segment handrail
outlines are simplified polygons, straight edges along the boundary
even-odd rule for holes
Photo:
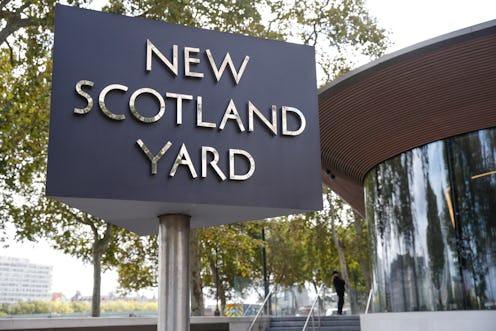
[[[273,293],[275,290],[276,286],[274,286],[269,292],[265,298],[262,304],[262,305],[256,315],[249,327],[247,331],[251,331],[253,328],[257,320],[261,314],[264,310],[264,308],[268,301],[270,297]]]
[[[373,291],[372,287],[369,292],[369,294],[366,307],[365,312],[365,314],[368,314],[368,312],[370,305],[371,300]]]
[[[303,328],[302,331],[304,331],[306,330],[310,320],[310,317],[312,317],[312,322],[313,320],[313,312],[315,308],[315,306],[319,300],[320,298],[320,293],[322,290],[324,286],[324,283],[323,286],[322,284],[317,292],[317,296],[314,302],[313,303],[306,320]],[[315,326],[313,322],[313,328],[315,331]],[[319,315],[319,325],[320,323],[320,313]]]

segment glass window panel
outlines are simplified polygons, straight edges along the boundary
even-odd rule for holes
[[[366,214],[368,222],[372,255],[373,285],[374,292],[372,310],[379,311],[453,310],[460,309],[496,309],[496,129],[490,129],[455,137],[420,147],[402,154],[379,165],[368,174],[365,181]]]

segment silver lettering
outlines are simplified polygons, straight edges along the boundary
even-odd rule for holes
[[[147,39],[146,56],[146,71],[152,71],[152,54],[155,54],[176,77],[178,74],[178,46],[173,44],[172,57],[172,63],[155,47],[151,41]]]
[[[231,58],[230,53],[229,55],[228,51],[219,69],[217,66],[210,50],[211,49],[207,49],[206,52],[208,58],[212,69],[216,78],[217,82],[219,82],[227,65],[229,65],[229,67],[236,85],[238,84],[246,68],[247,64],[249,60],[249,56],[245,56],[245,57],[238,71],[236,69]]]
[[[150,160],[151,164],[151,174],[153,175],[157,174],[157,163],[160,159],[167,151],[171,146],[173,144],[169,141],[164,145],[156,155],[153,155],[145,144],[141,139],[139,139],[136,141],[138,145],[148,158]]]
[[[282,106],[282,133],[283,135],[292,136],[296,136],[300,134],[305,130],[306,124],[306,120],[303,114],[299,109],[292,107]],[[300,120],[300,127],[296,130],[288,130],[287,125],[287,112],[291,112],[297,115],[297,116]]]
[[[222,181],[226,180],[226,176],[225,175],[219,167],[218,164],[219,158],[219,154],[217,150],[215,148],[206,146],[202,146],[202,172],[201,176],[204,178],[207,177],[207,163],[208,163],[220,178]],[[213,155],[213,158],[209,163],[207,154],[209,153]]]
[[[120,114],[118,115],[113,113],[106,107],[105,100],[107,93],[113,90],[119,90],[125,92],[128,90],[128,87],[118,84],[111,84],[106,87],[100,92],[99,99],[99,105],[104,114],[108,117],[114,120],[122,120],[126,119],[124,114]]]
[[[182,108],[183,100],[192,100],[194,96],[185,94],[171,93],[167,92],[166,95],[167,98],[175,98],[176,100],[176,125],[181,125],[182,123]]]
[[[248,111],[249,119],[248,117],[249,124],[248,124],[250,132],[254,131],[254,125],[253,115],[256,114],[259,119],[270,129],[273,134],[273,135],[277,135],[277,107],[274,105],[272,105],[272,112],[271,110],[272,122],[268,121],[266,117],[250,102],[252,101],[248,101]]]
[[[228,119],[229,120],[236,120],[237,123],[240,131],[242,132],[246,131],[243,124],[232,99],[231,98],[225,112],[219,127],[219,130],[223,130]]]
[[[203,122],[203,117],[202,110],[203,112],[202,103],[202,98],[203,97],[199,96],[197,98],[197,125],[198,127],[215,128],[217,124],[208,122]]]
[[[192,177],[193,178],[197,178],[197,174],[190,157],[186,147],[184,143],[183,143],[170,172],[170,177],[174,177],[179,166],[182,165],[186,165],[188,168]]]
[[[255,170],[255,161],[253,157],[246,151],[238,149],[229,149],[229,173],[230,171],[229,179],[234,180],[238,180],[240,181],[249,179],[253,174]],[[240,156],[244,156],[248,161],[250,165],[249,169],[247,173],[243,175],[239,175],[235,174],[235,157],[236,155]]]
[[[129,105],[131,113],[140,121],[146,123],[152,123],[158,121],[164,115],[165,111],[165,102],[163,98],[156,90],[149,88],[142,88],[135,91],[130,98]],[[152,94],[159,101],[160,107],[158,112],[155,116],[151,117],[146,117],[140,114],[137,110],[135,105],[135,101],[137,97],[144,93]]]
[[[82,86],[84,85],[92,87],[94,86],[94,82],[86,80],[82,80],[76,83],[76,92],[87,100],[87,106],[84,108],[74,108],[74,113],[81,114],[85,114],[89,112],[93,107],[94,103],[92,98],[89,94],[82,90]]]
[[[193,57],[191,57],[191,53],[199,53],[201,49],[197,48],[189,47],[185,47],[184,50],[184,58],[185,76],[197,78],[203,78],[204,74],[203,73],[195,72],[191,71],[190,66],[190,64],[195,64],[195,65],[200,63],[200,59]]]

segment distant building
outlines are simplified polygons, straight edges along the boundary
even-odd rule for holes
[[[48,265],[42,265],[30,263],[28,259],[24,259],[0,256],[0,303],[16,303],[20,301],[28,301],[51,300],[52,271],[53,267]]]

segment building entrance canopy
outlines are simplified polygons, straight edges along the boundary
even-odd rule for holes
[[[496,20],[495,20],[432,39],[389,55],[345,75],[319,91],[319,106],[321,133],[322,164],[324,181],[358,211],[364,215],[363,183],[367,173],[378,164],[405,151],[448,137],[477,130],[496,126]]]

